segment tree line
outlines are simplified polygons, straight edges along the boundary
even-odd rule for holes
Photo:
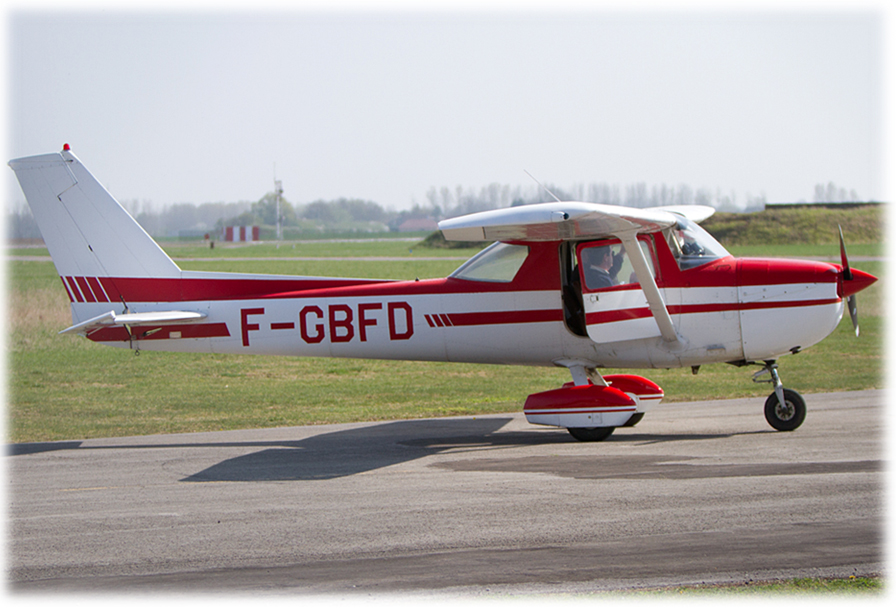
[[[438,220],[491,209],[550,201],[555,198],[641,208],[665,205],[709,205],[721,211],[749,212],[762,210],[767,202],[765,195],[748,195],[740,201],[735,193],[703,188],[695,189],[687,185],[648,185],[645,181],[623,186],[605,183],[577,184],[564,188],[554,184],[522,186],[493,183],[478,189],[463,186],[430,188],[423,203],[415,201],[410,209],[399,211],[387,209],[375,202],[357,199],[318,200],[297,205],[280,196],[280,221],[284,238],[289,239],[324,233],[370,233],[398,231],[406,220],[426,218]],[[183,237],[208,235],[218,239],[226,226],[263,226],[262,239],[272,239],[277,221],[277,196],[270,191],[257,201],[201,203],[177,203],[159,210],[149,201],[121,201],[123,205],[148,233],[155,237]],[[7,238],[18,239],[39,238],[39,232],[26,205],[7,213]],[[814,202],[858,201],[857,193],[829,183],[815,185]]]

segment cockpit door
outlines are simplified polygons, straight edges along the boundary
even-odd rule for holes
[[[637,278],[634,267],[621,242],[615,239],[581,243],[577,248],[578,269],[581,283],[586,325],[588,335],[594,342],[603,343],[649,338],[663,335],[650,309],[647,298]],[[648,239],[639,239],[638,241],[652,275],[656,278],[652,242]]]

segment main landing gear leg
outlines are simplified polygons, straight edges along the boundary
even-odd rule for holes
[[[764,411],[766,419],[773,428],[780,431],[792,431],[799,427],[805,419],[806,413],[806,407],[805,402],[799,393],[791,389],[784,388],[778,373],[776,361],[767,359],[764,363],[764,369],[753,375],[754,382],[772,382],[775,391],[766,399]],[[766,372],[770,375],[770,379],[758,379]]]

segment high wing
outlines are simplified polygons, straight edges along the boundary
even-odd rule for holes
[[[619,238],[633,266],[653,317],[665,342],[671,345],[683,345],[684,340],[675,329],[670,313],[651,273],[643,252],[637,242],[637,234],[656,232],[675,225],[682,216],[697,222],[710,216],[715,211],[712,207],[693,205],[658,207],[642,209],[583,202],[554,202],[507,208],[472,214],[442,221],[438,225],[447,240],[486,241],[540,241],[596,239],[606,237]]]
[[[122,326],[127,328],[141,326],[165,324],[188,323],[201,320],[207,316],[205,313],[184,311],[162,311],[116,314],[113,310],[103,314],[74,325],[59,332],[61,334],[75,333],[85,335],[95,330],[107,327]]]
[[[506,208],[471,214],[439,222],[439,227],[447,240],[470,241],[534,241],[579,240],[653,232],[675,225],[681,216],[698,222],[710,216],[715,211],[712,207],[696,205],[669,206],[641,209],[585,202],[553,202]]]

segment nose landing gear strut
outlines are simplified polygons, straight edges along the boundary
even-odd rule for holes
[[[791,389],[784,388],[778,375],[777,364],[775,360],[766,360],[762,364],[765,368],[753,375],[753,381],[759,383],[768,382],[773,384],[774,392],[770,394],[765,403],[764,411],[767,422],[775,429],[781,431],[792,431],[799,427],[804,421],[806,414],[806,408],[805,401],[799,393]],[[770,378],[761,378],[766,372]]]

